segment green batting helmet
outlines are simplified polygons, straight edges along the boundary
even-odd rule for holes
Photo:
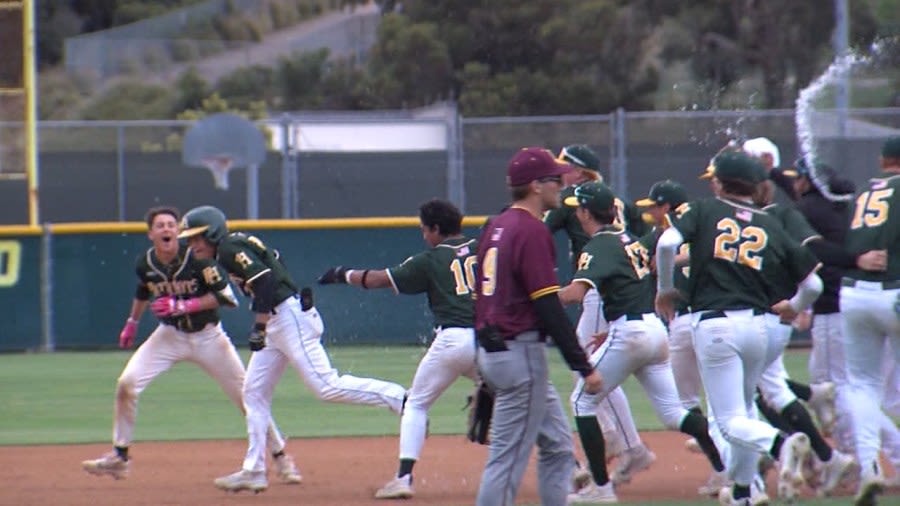
[[[223,212],[217,208],[212,206],[201,206],[192,209],[183,216],[181,224],[181,231],[178,238],[187,238],[199,235],[203,236],[213,244],[218,244],[228,233],[226,218]]]
[[[572,165],[586,173],[594,180],[602,181],[602,177],[600,173],[600,160],[598,155],[589,146],[581,144],[573,144],[562,148],[557,158]]]

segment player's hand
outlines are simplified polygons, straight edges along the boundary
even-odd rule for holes
[[[261,323],[256,323],[248,338],[249,347],[251,351],[256,352],[265,348],[266,344],[266,325]]]
[[[655,301],[655,306],[656,312],[665,322],[671,322],[675,317],[675,303],[681,296],[677,289],[672,288],[664,291],[658,292]]]
[[[137,321],[130,317],[129,317],[121,331],[119,337],[119,347],[122,349],[129,349],[133,345],[137,329]]]
[[[605,331],[596,333],[591,336],[591,340],[587,343],[586,348],[586,352],[590,355],[592,354],[603,345],[608,337],[609,333],[608,331]]]
[[[584,382],[584,389],[586,393],[593,394],[597,394],[602,390],[603,386],[603,382],[601,374],[595,369],[588,376],[583,378]]]
[[[342,266],[337,266],[330,268],[318,278],[318,283],[321,285],[340,283],[346,283],[346,273],[349,270]]]
[[[810,329],[812,324],[813,319],[813,315],[811,311],[807,310],[808,311],[803,311],[798,314],[797,318],[793,321],[792,325],[795,329],[799,331],[804,332]]]
[[[885,271],[887,268],[887,250],[870,250],[858,256],[856,262],[858,268],[865,271]]]
[[[779,315],[781,323],[788,324],[792,323],[797,317],[799,313],[790,303],[786,298],[771,306],[772,311]]]
[[[159,318],[164,318],[178,315],[178,302],[175,296],[167,295],[158,298],[153,301],[150,306],[153,313]]]

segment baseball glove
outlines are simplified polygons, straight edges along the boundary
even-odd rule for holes
[[[469,409],[467,437],[469,441],[485,445],[489,444],[489,430],[493,412],[494,394],[483,380],[476,387],[472,395],[468,396],[466,407]]]

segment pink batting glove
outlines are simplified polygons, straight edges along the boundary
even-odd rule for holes
[[[173,296],[169,295],[158,298],[151,303],[151,309],[157,317],[162,318],[175,316],[179,316],[184,314],[197,312],[201,310],[200,303],[198,298],[183,299],[177,299]]]
[[[129,349],[133,345],[137,329],[137,321],[129,317],[119,335],[119,346],[123,349]]]

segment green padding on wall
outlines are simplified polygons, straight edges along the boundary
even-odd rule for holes
[[[41,236],[1,236],[0,241],[0,351],[10,351],[39,348],[41,344],[40,265]]]

